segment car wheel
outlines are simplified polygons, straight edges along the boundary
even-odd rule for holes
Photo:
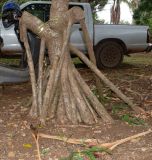
[[[123,59],[124,51],[123,47],[122,46],[122,45],[117,42],[113,41],[108,41],[104,42],[100,44],[96,47],[95,53],[97,65],[97,67],[101,69],[102,68],[114,68],[119,66]]]

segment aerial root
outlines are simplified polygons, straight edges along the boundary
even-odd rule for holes
[[[76,78],[78,83],[80,87],[82,92],[83,92],[86,97],[86,98],[90,103],[93,108],[100,118],[102,118],[103,122],[109,123],[113,123],[113,119],[111,117],[105,109],[103,105],[102,105],[94,94],[90,89],[89,87],[83,79],[79,73],[76,69],[74,69],[75,77]]]
[[[59,72],[57,77],[55,76],[57,79],[53,81],[54,80],[51,80],[52,82],[50,86],[50,82],[48,82],[49,86],[46,86],[52,88],[48,103],[49,103],[49,107],[45,109],[45,114],[43,114],[42,122],[44,122],[47,117],[50,118],[54,118],[58,114],[57,118],[59,122],[64,123],[64,122],[68,123],[77,124],[81,122],[83,123],[90,124],[97,123],[100,117],[100,120],[102,117],[103,122],[113,123],[112,119],[102,105],[95,96],[82,78],[81,76],[72,63],[70,56],[68,54],[65,57],[66,60],[62,59],[64,61],[62,65],[61,71],[60,73],[58,68],[55,72]],[[62,115],[61,117],[61,113],[65,113]],[[67,116],[64,119],[63,116]],[[61,79],[58,78],[61,76]]]
[[[75,54],[90,68],[103,82],[115,93],[116,93],[119,98],[120,98],[127,104],[137,113],[144,113],[145,115],[145,111],[141,108],[137,106],[134,104],[133,103],[130,99],[121,92],[111,81],[104,76],[100,70],[98,70],[96,66],[91,62],[90,61],[84,54],[72,45],[70,44],[69,46],[71,51],[73,51],[71,52]]]

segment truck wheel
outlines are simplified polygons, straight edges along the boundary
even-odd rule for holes
[[[100,44],[96,47],[95,54],[96,58],[97,66],[99,69],[104,68],[114,68],[118,66],[119,66],[123,59],[124,50],[122,46],[118,43],[114,41],[107,41],[105,42]]]

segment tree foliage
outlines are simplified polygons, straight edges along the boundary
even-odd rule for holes
[[[147,25],[149,25],[152,30],[152,5],[151,1],[147,0],[141,0],[141,1],[138,8],[134,11],[134,13],[133,17],[135,21],[136,24]]]
[[[122,7],[120,5],[122,2],[127,4],[132,11],[133,11],[138,7],[139,1],[140,0],[113,0],[113,4],[111,8],[111,23],[116,24],[120,24],[120,19],[121,11],[120,7]]]

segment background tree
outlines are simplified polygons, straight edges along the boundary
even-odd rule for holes
[[[135,9],[133,17],[136,24],[147,25],[149,25],[152,30],[152,2],[148,0],[141,0],[137,9]]]
[[[133,11],[138,8],[140,1],[141,0],[131,0],[131,2],[130,0],[128,4],[129,6]]]
[[[120,0],[114,0],[113,4],[111,8],[111,23],[114,24],[119,24],[120,18]]]
[[[119,24],[120,20],[121,11],[120,4],[123,2],[127,4],[132,11],[133,11],[137,8],[139,4],[139,0],[113,0],[113,4],[111,8],[111,23],[114,24]]]

